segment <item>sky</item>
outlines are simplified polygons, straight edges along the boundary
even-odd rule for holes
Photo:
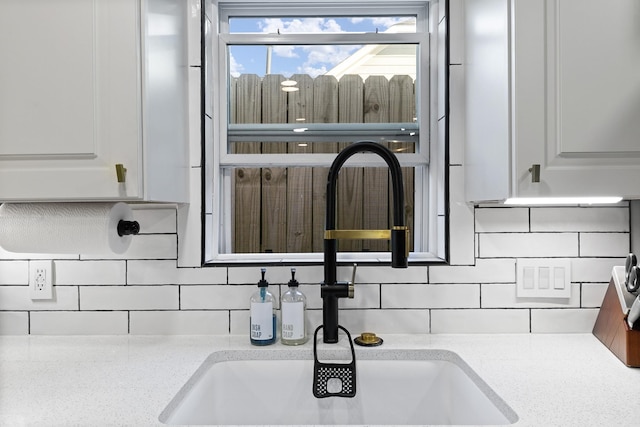
[[[288,78],[294,74],[307,74],[313,77],[324,74],[359,49],[361,45],[321,45],[299,46],[274,46],[270,49],[263,45],[261,46],[230,46],[230,73],[236,77],[240,74],[256,74],[262,77],[266,71],[268,50],[271,50],[271,74],[281,74]],[[230,32],[235,33],[308,33],[347,32],[357,33],[366,32],[383,32],[396,23],[407,20],[407,17],[368,17],[348,18],[306,17],[308,18],[270,18],[266,19],[248,18],[235,18],[230,21]]]

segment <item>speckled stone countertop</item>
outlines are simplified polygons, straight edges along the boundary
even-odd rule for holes
[[[85,425],[89,426],[112,425],[146,426],[161,425],[157,417],[209,354],[217,350],[235,349],[261,351],[248,343],[248,338],[239,336],[210,337],[204,336],[100,336],[78,337],[0,336],[0,426],[36,425],[47,426]],[[640,425],[640,369],[627,367],[591,334],[523,335],[392,335],[384,337],[386,349],[444,349],[456,352],[514,409],[520,419],[514,425],[561,426],[621,426]],[[281,351],[308,351],[312,343],[292,348],[277,343],[269,348]]]

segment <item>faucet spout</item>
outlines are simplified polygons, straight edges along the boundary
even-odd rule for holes
[[[349,286],[345,283],[338,283],[336,279],[337,271],[337,240],[353,238],[361,239],[380,238],[391,240],[391,268],[406,268],[408,264],[408,230],[405,224],[404,215],[404,194],[401,168],[397,158],[388,148],[372,141],[361,141],[348,146],[337,155],[329,170],[327,184],[324,248],[324,282],[321,288],[321,295],[323,299],[323,322],[324,326],[323,339],[324,343],[338,343],[338,298],[349,296]],[[393,225],[390,230],[336,230],[336,192],[338,173],[346,161],[353,155],[361,152],[370,152],[378,155],[385,161],[389,168],[391,174],[393,199]]]

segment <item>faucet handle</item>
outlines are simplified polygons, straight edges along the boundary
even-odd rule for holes
[[[355,286],[355,279],[357,267],[357,262],[353,264],[352,276],[351,280],[348,284],[348,298],[354,298]]]

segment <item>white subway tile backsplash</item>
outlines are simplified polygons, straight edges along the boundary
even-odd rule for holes
[[[480,258],[472,258],[472,265],[449,265],[413,266],[407,269],[392,269],[387,266],[362,266],[358,268],[354,300],[341,299],[340,322],[354,334],[371,329],[379,333],[472,333],[586,331],[592,327],[593,315],[601,303],[613,266],[623,264],[628,245],[628,233],[621,231],[590,231],[586,219],[572,231],[527,232],[529,208],[473,208],[472,237],[478,240]],[[28,260],[0,261],[0,333],[67,333],[208,334],[247,333],[249,299],[260,276],[260,267],[177,267],[176,231],[169,233],[140,235],[139,248],[114,258],[55,259],[55,299],[51,301],[31,301],[28,294]],[[515,294],[516,257],[560,257],[572,260],[572,297],[566,300],[516,299]],[[307,297],[310,335],[322,321],[320,286],[323,276],[323,266],[296,266],[300,288]],[[158,232],[169,230],[175,218],[175,209],[162,208],[156,215],[151,208],[136,211]],[[278,302],[290,277],[290,266],[266,267],[270,288]],[[343,266],[338,269],[338,280],[351,280],[352,266]],[[554,326],[554,320],[568,318],[563,326]],[[569,215],[568,211],[559,209],[556,215]],[[77,320],[89,322],[86,326],[76,325]],[[452,240],[461,232],[458,228],[452,235]],[[147,249],[154,245],[153,256]],[[583,208],[573,208],[583,215]]]
[[[580,233],[580,257],[597,257],[602,256],[609,257],[613,256],[626,257],[630,250],[630,242],[628,233]]]
[[[25,311],[21,312],[14,312],[8,311],[6,312],[0,312],[0,335],[25,335],[29,333],[29,313]]]
[[[474,255],[474,207],[466,202],[466,198],[464,192],[464,166],[449,166],[449,173],[450,190],[449,201],[449,221],[456,226],[450,228],[449,249],[450,247],[450,265],[469,265],[473,264],[475,260]]]
[[[122,258],[131,259],[177,259],[177,237],[171,233],[166,235],[150,235],[146,236],[142,235],[136,236],[133,240],[130,248]]]
[[[453,65],[449,67],[450,94],[449,101],[450,105],[449,114],[450,125],[449,130],[449,161],[451,165],[464,165],[464,150],[465,128],[464,124],[465,116],[465,84],[464,65]]]
[[[628,207],[557,207],[553,208],[531,208],[531,231],[536,232],[567,232],[571,231],[580,232],[629,232],[629,214]]]
[[[226,309],[221,311],[132,311],[130,314],[130,333],[141,335],[196,335],[229,334],[229,313]]]
[[[478,208],[475,212],[476,233],[493,233],[497,232],[501,233],[524,232],[529,232],[529,208]]]
[[[507,310],[495,309],[488,310],[476,309],[455,309],[451,310],[431,310],[431,333],[529,333],[529,310],[525,309],[511,309]]]
[[[229,312],[230,320],[230,333],[234,335],[246,335],[249,341],[249,326],[250,324],[249,319],[250,313],[247,306],[247,310],[232,310]],[[279,333],[278,338],[279,340]]]
[[[355,280],[356,284],[367,283],[374,283],[378,284],[385,283],[425,283],[428,278],[428,267],[424,266],[414,266],[404,269],[394,269],[384,265],[377,267],[368,267],[358,266]]]
[[[147,205],[131,205],[135,220],[139,222],[140,226],[140,234],[155,234],[176,233],[176,208],[160,208],[156,207],[152,208]]]
[[[29,266],[28,261],[0,261],[0,285],[25,285],[29,283]]]
[[[446,218],[443,214],[442,216],[438,216],[437,221],[437,236],[438,240],[437,255],[442,259],[446,259],[446,250],[448,243],[446,243]]]
[[[257,284],[262,276],[260,271],[262,267],[251,267],[242,266],[238,267],[229,267],[229,284]],[[291,267],[266,267],[265,279],[269,284],[274,285],[284,284],[288,283],[291,278]],[[296,270],[296,280],[301,283],[314,283],[309,279],[312,277],[317,278],[322,276],[324,271],[321,265],[314,267],[294,267]]]
[[[124,254],[105,253],[99,254],[82,254],[80,258],[84,260],[95,259],[177,259],[177,236],[174,234],[155,234],[148,235],[140,234],[133,237],[130,246]]]
[[[575,283],[571,285],[571,298],[516,298],[516,284],[481,284],[482,301],[481,308],[547,308],[570,307],[580,307],[580,285]]]
[[[625,264],[625,258],[576,258],[571,260],[572,282],[579,282],[596,283],[609,282],[612,276],[612,270],[614,266],[620,266]]]
[[[249,309],[250,305],[250,298],[253,293],[257,291],[257,286],[239,285],[215,285],[213,286],[199,285],[193,286],[181,286],[180,297],[180,309],[185,310],[198,310],[209,309],[213,310],[224,309]],[[269,286],[269,291],[273,293],[277,301],[277,295],[278,289],[274,286]]]
[[[19,311],[64,310],[78,310],[78,288],[74,286],[53,286],[53,300],[38,300],[32,301],[30,297],[30,290],[28,286],[0,286],[0,310]]]
[[[578,233],[508,233],[502,234],[500,233],[479,234],[479,256],[483,258],[516,257],[578,257]]]
[[[202,236],[201,213],[201,189],[202,183],[201,175],[202,169],[199,167],[192,167],[190,171],[190,177],[189,181],[190,189],[190,203],[179,205],[177,211],[177,224],[179,232],[178,247],[178,267],[201,267],[202,263],[201,256]]]
[[[382,285],[382,293],[381,304],[383,309],[394,308],[480,308],[480,286],[476,284],[391,284],[393,285]]]
[[[339,323],[342,325],[351,333],[352,337],[359,335],[363,332],[373,332],[379,335],[384,339],[384,334],[423,334],[429,332],[429,310],[400,310],[388,309],[386,310],[344,310],[339,313]],[[320,318],[316,325],[321,324],[321,312],[319,312]]]
[[[581,307],[588,308],[599,308],[603,302],[605,293],[610,283],[583,283],[581,286]]]
[[[227,278],[227,273],[226,268],[221,267],[211,268],[185,268],[177,267],[175,260],[132,260],[127,262],[127,285],[151,285],[174,284],[182,284],[186,285],[195,284],[226,284]]]
[[[36,253],[16,253],[7,251],[0,247],[0,260],[5,260],[9,261],[14,262],[21,260],[25,260],[58,259],[78,259],[80,255],[76,254],[58,254]]]
[[[515,283],[516,259],[477,259],[475,265],[471,266],[433,266],[429,267],[429,283]]]
[[[341,308],[349,308],[347,309],[356,308],[360,309],[369,308],[380,308],[380,285],[362,284],[356,283],[354,290],[354,299],[346,298],[340,299],[339,303]],[[317,292],[320,292],[320,286],[318,286]]]
[[[261,277],[261,267],[253,266],[251,267],[242,266],[238,267],[229,267],[228,272],[228,284],[257,284]],[[319,283],[323,280],[324,272],[323,266],[295,266],[296,270],[296,279],[301,283],[309,284],[310,283]],[[265,278],[271,285],[284,284],[288,283],[291,277],[291,267],[266,267],[266,273]],[[337,280],[351,280],[352,266],[347,267],[339,267],[337,273]]]
[[[591,333],[598,313],[598,309],[586,309],[533,309],[531,312],[531,333]]]
[[[126,282],[126,260],[102,261],[58,260],[54,262],[54,283],[57,285],[124,285]]]
[[[77,312],[64,311],[62,312],[32,312],[30,315],[30,333],[36,335],[122,335],[128,333],[128,313],[125,311],[116,311],[94,312],[83,311]]]
[[[80,287],[80,310],[165,310],[178,309],[179,305],[179,297],[178,286],[144,286],[96,286]]]

